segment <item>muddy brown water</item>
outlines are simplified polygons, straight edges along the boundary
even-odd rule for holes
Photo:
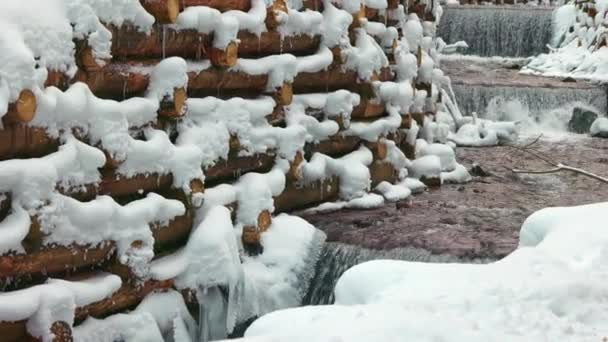
[[[542,170],[551,167],[525,153],[519,152],[507,147],[457,148],[457,159],[470,170],[475,163],[490,175],[485,177],[475,176],[473,182],[466,184],[446,184],[439,189],[430,190],[412,197],[409,202],[390,203],[379,208],[368,210],[342,210],[329,213],[299,214],[305,219],[328,234],[328,242],[336,242],[368,248],[386,250],[406,247],[421,248],[436,254],[446,254],[467,259],[480,258],[498,259],[504,257],[517,247],[520,227],[526,218],[534,212],[545,207],[581,205],[595,202],[608,201],[608,185],[584,176],[567,172],[540,175],[514,174],[509,168]],[[575,135],[567,135],[560,138],[543,138],[533,147],[557,161],[608,177],[608,140]],[[532,138],[522,139],[522,145]]]

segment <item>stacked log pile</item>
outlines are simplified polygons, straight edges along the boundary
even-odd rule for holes
[[[433,74],[433,25],[437,19],[436,3],[385,1],[358,2],[318,0],[301,2],[301,8],[291,7],[291,2],[254,0],[133,0],[155,18],[155,23],[144,29],[131,22],[101,22],[111,35],[110,56],[99,53],[92,38],[74,35],[76,71],[46,69],[45,88],[22,89],[2,117],[0,133],[0,231],[4,238],[0,246],[0,334],[2,341],[71,341],[96,332],[90,325],[119,327],[136,316],[121,314],[137,307],[150,293],[178,294],[186,305],[199,305],[197,292],[208,284],[185,284],[180,273],[160,272],[161,266],[190,248],[197,249],[194,236],[218,206],[227,208],[244,255],[256,255],[264,252],[263,236],[279,213],[310,207],[324,202],[359,198],[383,182],[397,183],[408,160],[416,158],[414,144],[419,128],[432,119],[441,100]],[[157,327],[166,336],[175,326]],[[114,339],[128,340],[129,333],[122,331]]]

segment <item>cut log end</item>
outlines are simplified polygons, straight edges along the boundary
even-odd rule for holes
[[[159,115],[169,118],[175,118],[183,116],[185,110],[185,106],[187,98],[187,91],[183,88],[175,88],[174,91],[173,98],[161,101],[159,112]]]
[[[265,232],[269,229],[271,224],[272,224],[272,218],[270,212],[267,210],[263,210],[258,216],[258,222],[257,220],[258,229],[261,233]]]
[[[230,42],[225,49],[211,48],[209,54],[209,58],[211,62],[214,66],[227,68],[235,66],[237,62],[238,58],[238,47],[236,42]]]
[[[291,104],[293,100],[293,87],[291,83],[289,83],[285,82],[281,87],[277,88],[274,95],[275,101],[276,101],[278,106],[286,106]]]
[[[304,157],[302,152],[298,151],[295,156],[293,161],[290,162],[290,167],[287,174],[287,179],[292,182],[296,182],[302,179],[302,172],[300,167],[304,161]]]
[[[369,142],[365,144],[371,151],[375,160],[381,161],[386,159],[388,154],[388,149],[386,143],[382,142],[375,142],[371,143]]]
[[[271,6],[267,8],[266,24],[267,30],[275,30],[279,25],[278,13],[276,12],[281,12],[288,13],[288,8],[285,0],[274,0]]]
[[[24,89],[26,90],[22,90],[16,102],[10,105],[9,104],[8,112],[5,118],[10,122],[20,122],[24,123],[32,121],[34,117],[37,107],[37,103],[35,94],[29,89]]]
[[[163,24],[170,24],[175,23],[179,14],[180,10],[180,0],[140,0],[142,4],[146,11],[153,15],[158,23]]]

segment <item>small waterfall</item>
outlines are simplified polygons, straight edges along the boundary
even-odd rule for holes
[[[334,299],[333,290],[338,280],[343,273],[350,268],[356,265],[367,261],[383,259],[438,263],[460,262],[477,263],[487,263],[493,261],[488,259],[482,259],[468,260],[448,255],[441,255],[433,254],[427,250],[407,247],[389,250],[374,250],[340,243],[330,242],[325,245],[316,268],[316,273],[309,289],[308,293],[304,299],[303,305],[321,305],[333,303]]]
[[[504,121],[521,121],[523,130],[564,132],[567,128],[567,124],[571,117],[574,107],[590,108],[599,113],[606,113],[608,109],[608,101],[605,88],[599,87],[559,88],[523,87],[476,85],[452,84],[459,107],[463,114],[468,115],[475,111],[481,118]]]
[[[486,57],[492,56],[515,57],[524,57],[535,56],[541,53],[547,52],[547,46],[552,40],[552,12],[551,8],[519,7],[510,6],[506,7],[497,6],[479,7],[473,6],[451,7],[444,7],[444,13],[438,29],[438,36],[448,43],[454,43],[460,41],[466,41],[469,46],[465,54]]]

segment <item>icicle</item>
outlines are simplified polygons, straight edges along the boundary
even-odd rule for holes
[[[223,339],[227,338],[227,309],[228,305],[219,287],[212,287],[199,290],[197,297],[199,305],[199,329],[198,342],[205,342]]]
[[[167,25],[163,24],[162,27],[162,58],[165,59],[166,55],[166,29]]]

